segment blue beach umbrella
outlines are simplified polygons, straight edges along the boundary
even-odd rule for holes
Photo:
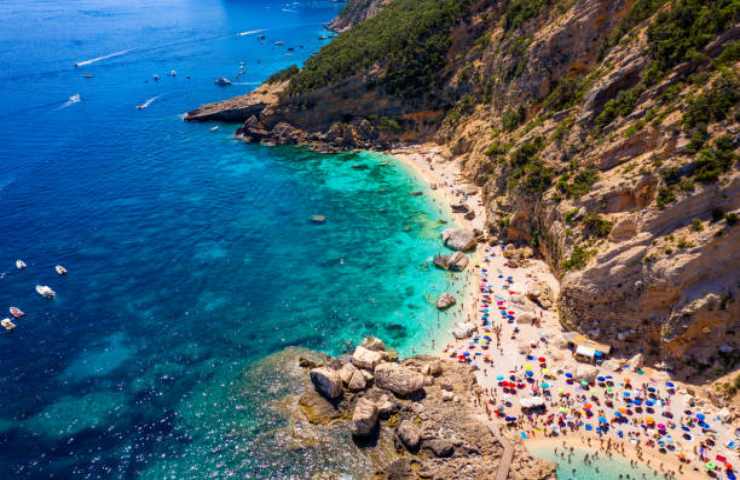
[[[607,424],[608,422],[607,418],[600,416],[598,419],[599,423],[603,424]]]

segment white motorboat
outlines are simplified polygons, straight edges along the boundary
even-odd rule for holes
[[[7,331],[11,331],[16,328],[16,325],[8,318],[6,318],[1,321],[0,322],[0,326],[1,326]]]
[[[66,275],[68,271],[67,270],[66,268],[61,265],[56,265],[54,268],[57,274],[62,275]]]
[[[178,76],[177,75],[176,69],[175,71],[174,69],[169,72],[169,76],[174,77]]]
[[[48,299],[52,299],[56,296],[56,292],[48,286],[44,285],[36,285],[35,289],[38,294],[43,297]]]
[[[18,270],[22,270],[26,268],[27,266],[27,265],[23,260],[19,259],[17,259],[15,263],[16,267]]]

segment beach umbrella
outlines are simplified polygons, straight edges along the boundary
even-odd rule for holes
[[[671,389],[674,389],[675,387],[675,386],[672,382],[668,381],[667,383],[666,381],[666,386]]]
[[[603,424],[607,424],[608,422],[608,421],[605,417],[601,416],[598,419],[599,423]]]
[[[570,379],[573,378],[573,374],[569,372],[567,372],[564,374],[566,378]]]
[[[591,431],[593,430],[593,426],[590,424],[585,424],[585,427],[586,431]]]
[[[712,461],[709,461],[705,466],[705,468],[709,471],[714,471],[717,467],[716,463]]]
[[[593,407],[591,403],[586,403],[583,407],[584,409],[589,410]]]
[[[534,372],[530,370],[529,370],[525,372],[526,376],[531,378],[532,376],[533,378]]]
[[[646,400],[645,403],[645,405],[651,407],[655,405],[655,401],[651,400]]]
[[[540,356],[539,358],[538,356],[538,362],[541,363],[545,363],[546,361],[545,357]]]
[[[631,395],[631,393],[626,391],[622,393],[624,398],[629,398]]]
[[[498,382],[501,382],[506,378],[502,375],[498,375],[497,374],[496,379]]]
[[[546,389],[552,388],[550,384],[546,382],[542,382],[541,384],[541,388]]]

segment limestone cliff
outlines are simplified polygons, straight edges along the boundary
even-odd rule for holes
[[[367,5],[368,19],[341,34],[289,78],[271,103],[251,113],[239,132],[246,140],[267,143],[303,143],[318,149],[385,148],[397,144],[431,140],[447,145],[467,176],[483,187],[492,237],[532,245],[562,280],[559,312],[564,325],[613,344],[626,354],[639,350],[651,361],[686,367],[686,375],[717,375],[737,367],[740,357],[740,226],[736,226],[740,197],[738,105],[740,98],[740,6],[733,0],[515,0],[501,1],[395,0],[391,2],[351,2],[354,6]]]
[[[382,7],[389,3],[392,0],[348,0],[339,16],[338,16],[329,23],[328,27],[337,32],[342,32],[348,30],[354,26],[376,15]]]

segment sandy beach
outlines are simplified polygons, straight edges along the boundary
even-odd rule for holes
[[[470,256],[471,262],[463,273],[465,286],[451,314],[455,317],[449,322],[466,321],[476,324],[476,331],[468,338],[450,340],[449,331],[441,332],[438,350],[441,356],[472,364],[485,395],[483,399],[472,399],[484,406],[485,414],[510,441],[555,448],[565,440],[569,446],[604,453],[604,442],[612,442],[610,452],[646,466],[669,478],[733,478],[724,474],[726,466],[740,464],[732,426],[723,421],[716,408],[685,385],[674,383],[667,373],[621,363],[618,369],[598,368],[599,376],[580,381],[581,369],[597,369],[577,362],[563,343],[563,332],[554,303],[546,308],[524,298],[536,286],[547,286],[557,299],[559,283],[544,262],[533,258],[512,266],[504,254],[505,245],[480,244]],[[457,228],[485,230],[486,214],[480,192],[461,177],[459,167],[440,146],[420,145],[388,152],[430,186],[431,200],[446,214],[453,217]],[[473,221],[451,212],[450,205],[464,202],[475,214]],[[534,412],[525,406],[531,397],[541,398],[543,410]],[[517,320],[526,312],[532,320],[524,323]],[[685,464],[679,461],[679,454],[685,458]]]

